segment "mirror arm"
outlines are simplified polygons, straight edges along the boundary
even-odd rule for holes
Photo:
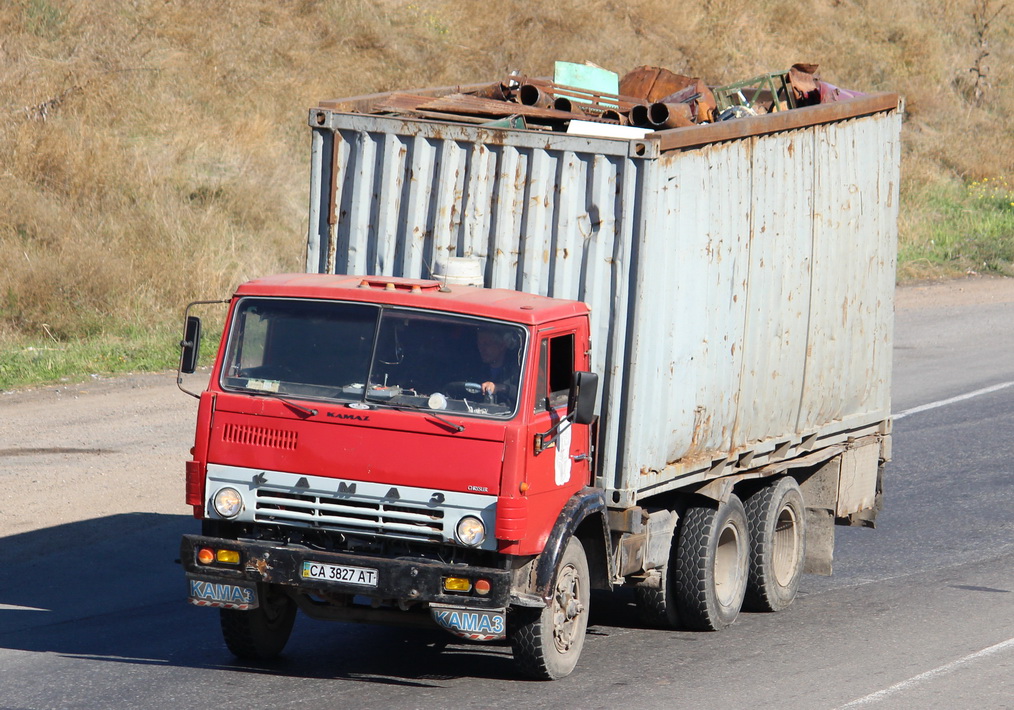
[[[186,348],[189,347],[199,348],[200,340],[199,334],[193,341],[186,338],[186,329],[185,327],[184,338],[179,342],[181,352],[177,370],[177,386],[184,393],[199,399],[201,393],[195,393],[183,387],[183,367]],[[190,316],[190,312],[193,307],[200,305],[223,304],[228,304],[230,300],[206,300],[204,301],[195,301],[188,304],[185,310],[184,321],[186,323]],[[195,352],[194,357],[195,366],[197,361],[199,353]]]
[[[576,415],[576,412],[570,412],[554,424],[545,432],[535,435],[535,454],[536,456],[555,444],[564,430],[564,424],[572,424]]]

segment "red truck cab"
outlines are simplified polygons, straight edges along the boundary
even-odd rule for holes
[[[502,638],[506,633],[506,609],[513,604],[544,606],[552,574],[535,583],[534,562],[552,538],[561,545],[570,531],[565,509],[576,500],[594,500],[593,509],[605,508],[592,484],[592,420],[597,381],[589,370],[588,307],[583,303],[503,290],[444,285],[439,281],[292,273],[250,281],[236,290],[208,388],[201,394],[193,459],[187,463],[187,502],[204,522],[202,534],[184,537],[181,558],[189,578],[191,602],[222,608],[226,641],[239,655],[270,656],[284,645],[296,607],[321,618],[391,622],[420,610],[453,633],[476,639]],[[265,632],[280,617],[282,631]]]

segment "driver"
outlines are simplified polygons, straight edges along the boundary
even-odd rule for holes
[[[518,366],[510,351],[510,346],[514,337],[512,333],[498,328],[480,328],[477,337],[477,345],[483,365],[482,382],[482,391],[490,401],[504,401],[511,404],[516,400],[518,385]]]

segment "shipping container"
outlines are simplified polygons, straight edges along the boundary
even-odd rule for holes
[[[433,279],[449,256],[479,259],[486,285],[587,302],[591,308],[593,371],[603,374],[598,479],[612,506],[626,508],[649,496],[786,459],[871,434],[889,434],[891,352],[899,180],[901,111],[897,94],[881,94],[757,117],[658,132],[634,141],[466,125],[348,112],[357,99],[324,102],[310,113],[312,156],[307,271]]]

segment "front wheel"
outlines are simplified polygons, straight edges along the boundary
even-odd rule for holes
[[[557,567],[553,597],[543,609],[518,608],[512,609],[511,642],[515,662],[523,674],[541,680],[555,680],[569,675],[575,668],[583,647],[589,617],[590,579],[587,557],[581,542],[575,537],[571,537]]]
[[[256,609],[246,610],[220,609],[221,628],[226,645],[233,654],[241,659],[266,660],[278,656],[284,648],[292,631],[297,609],[295,602],[285,594],[266,584],[258,584],[258,596],[260,603]]]

